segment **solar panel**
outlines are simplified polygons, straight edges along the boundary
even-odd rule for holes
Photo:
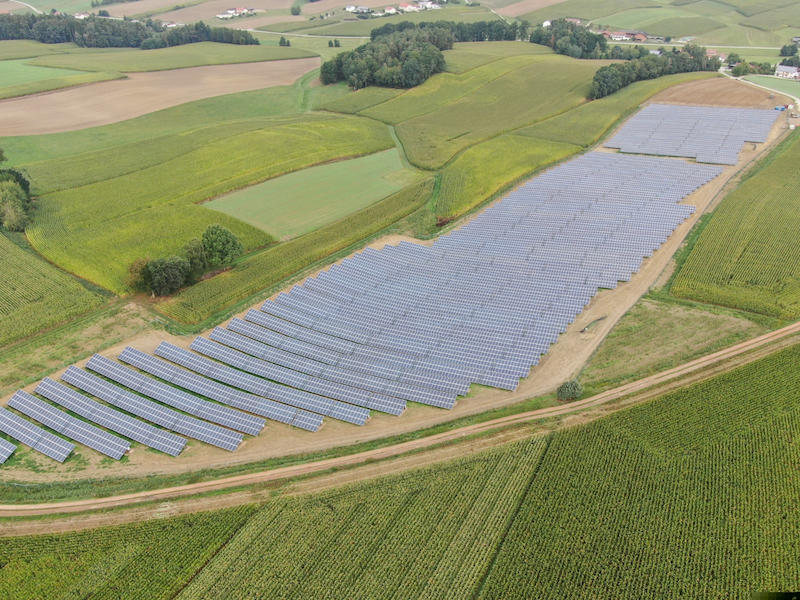
[[[185,447],[187,440],[170,432],[162,430],[95,401],[72,389],[58,383],[49,378],[44,378],[34,391],[39,394],[78,415],[137,442],[172,456],[177,456]],[[74,381],[89,380],[92,376],[72,365],[62,378]]]
[[[317,431],[323,422],[322,416],[235,389],[202,376],[180,368],[128,346],[118,359],[178,386],[240,409],[280,422],[296,426],[311,431]]]
[[[9,401],[8,406],[77,442],[81,443],[106,455],[118,461],[130,449],[130,442],[122,439],[74,417],[27,393],[22,390],[18,390]]]
[[[0,464],[3,464],[13,453],[17,447],[13,444],[1,438],[0,439]]]
[[[210,422],[252,435],[259,435],[265,424],[265,420],[231,408],[210,402],[144,375],[100,355],[95,355],[87,366],[92,370],[126,387],[163,403]]]
[[[127,412],[175,432],[216,446],[233,452],[242,441],[242,434],[200,420],[165,407],[110,383],[96,376],[76,368],[69,370],[62,375],[62,380],[109,403]]]
[[[0,431],[57,461],[63,463],[76,446],[59,437],[29,422],[4,408],[0,407]]]

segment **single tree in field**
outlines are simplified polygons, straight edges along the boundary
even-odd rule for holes
[[[218,224],[212,224],[204,232],[202,238],[202,243],[208,265],[215,266],[219,266],[231,264],[243,251],[243,246],[236,236],[229,230],[223,226]]]
[[[571,401],[580,397],[583,393],[583,389],[577,379],[573,379],[562,384],[557,391],[557,396],[560,401]]]

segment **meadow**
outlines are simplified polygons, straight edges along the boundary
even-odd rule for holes
[[[745,79],[780,92],[788,94],[795,97],[800,97],[800,82],[788,80],[770,76],[755,76],[747,76]]]
[[[388,150],[363,157],[314,167],[279,177],[218,198],[204,204],[205,208],[223,213],[261,229],[276,239],[286,239],[305,234],[339,220],[399,191],[419,178],[421,173],[405,168],[397,150]]]
[[[331,160],[364,155],[391,147],[391,139],[384,125],[371,121],[349,117],[319,116],[287,119],[261,123],[261,128],[221,135],[213,141],[187,147],[174,158],[158,161],[132,172],[106,176],[103,180],[40,196],[36,221],[27,231],[31,244],[47,258],[63,268],[116,293],[124,293],[128,265],[138,258],[151,258],[177,253],[191,238],[198,237],[209,224],[219,222],[239,236],[246,249],[253,250],[271,243],[273,239],[259,230],[238,220],[195,204],[286,173]],[[64,169],[63,161],[55,160],[37,167],[42,171]],[[147,146],[141,144],[132,150],[147,154]],[[113,152],[125,155],[128,149],[119,145]]]
[[[0,346],[4,346],[46,328],[59,324],[102,305],[106,300],[99,294],[88,290],[73,277],[69,276],[26,249],[17,245],[4,235],[0,233],[0,262],[3,266],[4,282],[0,289]]]
[[[792,347],[730,372],[585,424],[533,435],[455,460],[316,492],[288,495],[277,492],[261,508],[244,507],[72,533],[5,539],[0,549],[0,562],[5,564],[0,593],[22,599],[79,596],[130,598],[147,589],[149,598],[207,599],[241,597],[300,598],[460,598],[605,597],[611,589],[618,598],[689,596],[717,598],[746,597],[754,590],[797,589],[800,574],[793,543],[800,531],[795,512],[800,483],[793,473],[800,451],[792,441],[800,434],[796,381],[800,348]]]
[[[800,221],[795,207],[800,177],[796,167],[800,156],[800,136],[795,132],[775,151],[760,163],[714,212],[673,283],[671,293],[678,297],[731,307],[779,318],[796,319],[800,314],[800,252],[795,241]]]

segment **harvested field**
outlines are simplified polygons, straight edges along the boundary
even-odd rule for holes
[[[772,109],[776,104],[789,103],[789,100],[780,96],[770,99],[770,92],[727,78],[717,78],[692,82],[664,90],[651,98],[651,102],[661,104],[675,104],[757,108]]]
[[[512,4],[499,9],[495,12],[505,16],[516,17],[563,2],[565,0],[523,0],[523,1]]]
[[[60,92],[0,102],[0,135],[34,135],[70,131],[118,122],[195,100],[245,91],[291,84],[300,76],[320,66],[319,57],[285,61],[202,67],[165,72],[133,74],[126,80],[106,82]]]

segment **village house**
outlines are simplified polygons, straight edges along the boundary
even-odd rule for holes
[[[626,41],[632,39],[632,36],[625,32],[611,32],[610,35],[611,40],[618,41]]]
[[[392,6],[389,6],[384,9],[384,13],[388,15],[394,15],[398,13],[397,9]]]
[[[775,72],[775,76],[788,79],[800,79],[800,70],[796,67],[790,66],[778,65]]]

